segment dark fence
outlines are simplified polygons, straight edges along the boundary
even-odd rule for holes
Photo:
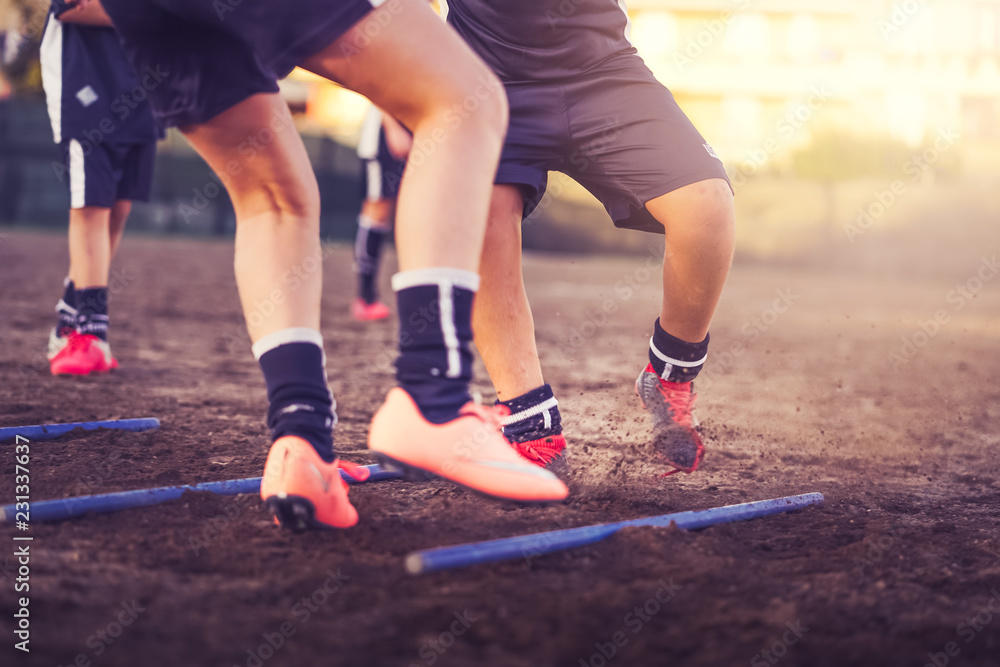
[[[52,140],[51,128],[44,104],[11,99],[0,102],[0,224],[58,228],[66,225],[69,202],[68,189],[59,177],[60,152]],[[158,151],[152,198],[148,205],[137,205],[129,221],[130,230],[197,235],[229,235],[235,228],[233,209],[228,196],[210,169],[179,135],[172,133]],[[324,238],[345,239],[353,237],[361,198],[359,162],[353,149],[322,136],[303,136],[319,185],[322,203],[321,232]]]

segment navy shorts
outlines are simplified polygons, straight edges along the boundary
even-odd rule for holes
[[[376,201],[382,199],[396,199],[405,168],[405,161],[397,159],[390,151],[387,144],[384,131],[381,131],[379,139],[379,145],[376,159],[362,159],[362,190],[363,198],[367,201]]]
[[[298,0],[294,2],[266,0],[101,0],[119,34],[126,56],[137,73],[156,72],[158,81],[148,93],[155,118],[164,126],[181,126],[203,123],[255,94],[278,92],[277,81],[306,59],[327,47],[363,18],[373,7],[371,0]]]
[[[575,179],[601,201],[617,227],[664,233],[663,226],[644,208],[647,202],[681,187],[712,178],[728,179],[722,162],[677,104],[669,90],[655,79],[639,56],[631,55],[615,60],[572,81],[506,85],[510,109],[509,127],[495,183],[520,185],[525,197],[524,217],[530,215],[545,193],[548,171],[560,171]]]
[[[156,147],[156,141],[128,144],[104,142],[95,145],[73,139],[67,139],[60,143],[64,169],[60,169],[60,180],[68,184],[70,195],[70,208],[76,209],[88,206],[111,208],[118,200],[149,201],[152,186]]]

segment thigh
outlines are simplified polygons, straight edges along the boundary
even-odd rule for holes
[[[151,196],[157,141],[150,141],[137,144],[131,144],[124,148],[122,156],[122,174],[118,187],[117,200],[123,200],[148,202]]]
[[[647,202],[691,184],[712,179],[728,180],[723,164],[712,148],[679,107],[668,89],[655,80],[641,60],[627,60],[613,68],[568,86],[572,147],[568,155],[567,173],[589,190],[602,202],[617,226],[663,233],[663,229],[646,208]]]
[[[216,173],[229,192],[238,218],[278,208],[318,218],[319,195],[316,180],[304,146],[285,102],[276,94],[258,94],[244,100],[204,123],[184,128],[185,136]]]
[[[346,87],[365,96],[407,127],[414,130],[420,120],[426,116],[429,103],[452,110],[447,119],[448,124],[462,123],[463,103],[478,106],[487,98],[503,94],[503,89],[492,74],[453,30],[436,15],[425,0],[394,0],[382,4],[330,45],[301,63],[303,68],[340,83]],[[469,90],[473,90],[471,98],[463,99]]]

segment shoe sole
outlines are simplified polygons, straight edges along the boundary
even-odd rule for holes
[[[653,444],[663,457],[665,462],[675,469],[663,476],[667,476],[677,473],[691,474],[697,471],[704,459],[704,445],[697,447],[694,453],[694,461],[686,466],[682,465],[677,461],[672,460],[665,450],[671,450],[674,442],[673,437],[677,434],[671,426],[681,429],[687,428],[672,423],[668,415],[662,413],[663,408],[657,403],[650,407],[644,398],[639,385],[641,378],[635,383],[635,393],[639,400],[641,406],[652,418],[654,427]],[[698,435],[698,427],[692,427],[691,431]]]
[[[401,461],[382,453],[375,452],[376,458],[383,469],[401,473],[404,480],[414,482],[423,482],[441,479],[489,500],[498,501],[526,506],[545,506],[563,502],[563,499],[557,500],[539,500],[535,501],[516,499],[492,494]]]
[[[266,499],[265,504],[280,527],[296,533],[313,529],[332,530],[334,527],[318,522],[315,518],[315,505],[307,498],[296,495],[275,495]]]

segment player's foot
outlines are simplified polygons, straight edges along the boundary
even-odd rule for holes
[[[53,375],[88,375],[92,373],[106,373],[118,367],[118,362],[113,357],[108,343],[92,335],[75,332],[64,338],[62,343],[55,340],[56,336],[50,335],[50,370]]]
[[[70,336],[75,333],[75,329],[67,327],[54,327],[50,332],[48,342],[47,359],[51,361],[55,357],[65,348],[68,343]]]
[[[398,468],[415,477],[438,476],[492,497],[527,502],[552,502],[564,499],[569,494],[566,486],[552,473],[523,459],[501,434],[501,415],[499,411],[470,402],[465,405],[456,419],[439,425],[426,420],[409,394],[399,387],[390,390],[385,402],[374,416],[369,433],[369,448],[377,453],[385,466]]]
[[[693,412],[696,397],[691,382],[683,383],[669,382],[661,379],[650,363],[637,379],[635,388],[643,406],[651,415],[654,429],[653,442],[655,447],[665,458],[668,464],[674,468],[669,474],[677,472],[692,473],[697,469],[704,455],[704,445],[696,429],[697,424]]]
[[[565,479],[569,472],[569,468],[565,452],[566,446],[566,441],[563,435],[559,434],[525,442],[510,442],[515,450],[524,458],[533,463],[550,471],[561,479]]]
[[[260,495],[273,515],[277,524],[298,531],[308,528],[348,528],[358,523],[358,514],[348,498],[348,486],[340,474],[341,468],[353,478],[362,481],[371,474],[364,467],[337,459],[330,463],[323,460],[309,442],[296,436],[283,436],[273,443],[267,459],[261,485]]]
[[[363,322],[385,319],[389,316],[390,312],[388,307],[383,303],[376,301],[372,303],[368,303],[361,298],[357,298],[352,302],[351,309],[352,316],[357,320]]]

